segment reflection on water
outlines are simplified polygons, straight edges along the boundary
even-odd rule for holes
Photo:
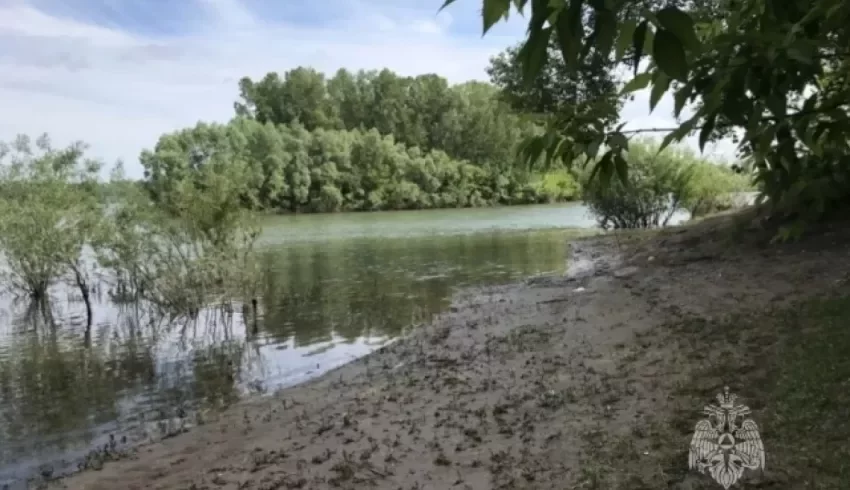
[[[263,292],[256,312],[238,305],[223,305],[203,311],[196,320],[174,321],[156,317],[139,305],[109,303],[101,290],[93,327],[87,332],[83,306],[59,290],[50,305],[32,305],[4,299],[0,331],[0,486],[34,475],[56,475],[73,470],[95,446],[109,448],[159,438],[199,423],[198,410],[223,407],[250,393],[263,393],[304,380],[364,355],[445,308],[454,289],[469,285],[492,284],[538,273],[564,271],[567,238],[574,232],[550,228],[593,225],[576,207],[542,206],[503,210],[459,210],[413,213],[380,213],[272,218],[265,225],[261,252],[265,270]]]

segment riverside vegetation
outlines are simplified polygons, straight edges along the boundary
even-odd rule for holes
[[[264,213],[356,211],[492,206],[582,199],[587,175],[563,167],[540,171],[520,164],[516,151],[525,135],[537,130],[523,117],[523,107],[510,105],[499,88],[479,83],[451,86],[437,76],[406,78],[387,72],[351,75],[342,71],[319,87],[331,92],[338,80],[351,80],[356,94],[391,93],[358,104],[371,112],[354,122],[307,126],[307,115],[272,122],[261,115],[269,107],[289,107],[285,102],[248,103],[250,91],[309,101],[296,90],[296,82],[308,75],[321,82],[318,72],[300,67],[283,76],[278,84],[242,82],[244,106],[228,124],[204,124],[164,136],[139,158],[147,174],[140,182],[127,179],[120,164],[113,169],[108,182],[102,182],[103,164],[87,157],[84,143],[57,148],[46,135],[34,140],[23,135],[3,145],[0,205],[0,246],[4,259],[3,272],[8,295],[33,304],[27,308],[28,325],[35,325],[37,340],[25,348],[26,358],[0,365],[0,386],[25,388],[27,403],[10,405],[9,417],[31,424],[34,418],[20,414],[30,406],[42,406],[69,382],[77,387],[36,419],[47,436],[87,425],[82,404],[91,405],[102,421],[109,421],[111,399],[130,382],[113,373],[100,346],[97,312],[107,304],[135,312],[126,337],[144,359],[120,362],[120,369],[156,377],[155,354],[137,335],[142,326],[161,336],[207,320],[210,314],[230,317],[241,308],[247,325],[257,328],[258,309],[296,298],[273,299],[260,297],[268,281],[255,249]],[[663,208],[694,211],[723,207],[726,194],[747,187],[746,178],[686,151],[668,152],[669,157],[654,158],[648,141],[643,152],[635,145],[635,156],[659,172],[646,174],[656,182],[646,204],[651,213]],[[219,345],[193,354],[198,393],[211,405],[234,402],[236,389],[228,359],[240,356],[240,346]],[[77,372],[66,363],[76,365],[76,348],[65,352],[51,341],[71,327],[61,311],[65,295],[83,310],[86,369]],[[418,123],[430,132],[418,144],[409,118],[425,115],[425,107],[412,108],[418,93],[433,85],[438,96],[430,100],[433,124]],[[692,178],[675,180],[664,177],[671,161]],[[331,115],[354,103],[350,98],[327,109]],[[229,386],[216,386],[213,379],[231,379]],[[83,463],[98,466],[102,454]],[[293,308],[282,321],[293,321]],[[5,455],[17,458],[11,448]]]
[[[47,134],[34,141],[24,135],[3,146],[2,205],[0,209],[1,246],[6,259],[11,287],[35,300],[44,300],[55,281],[67,281],[77,288],[91,318],[90,294],[100,280],[111,282],[110,293],[117,299],[141,300],[176,315],[192,314],[215,297],[235,296],[256,303],[256,278],[251,251],[258,234],[256,211],[317,212],[416,209],[538,203],[586,198],[602,227],[629,228],[663,225],[672,213],[685,208],[693,217],[729,205],[724,201],[731,193],[748,189],[750,185],[728,167],[707,162],[682,149],[655,156],[652,141],[634,145],[629,156],[644,171],[628,184],[602,189],[587,174],[566,165],[540,173],[518,162],[520,144],[542,130],[524,115],[533,110],[552,111],[581,99],[608,100],[616,97],[616,84],[608,73],[595,65],[589,73],[600,81],[592,85],[569,77],[564,64],[530,93],[520,81],[518,50],[514,48],[493,60],[490,73],[496,85],[473,82],[452,86],[436,74],[405,78],[388,71],[351,73],[341,70],[329,79],[311,68],[294,68],[282,77],[272,72],[257,83],[247,78],[240,81],[241,101],[235,104],[236,117],[228,124],[206,123],[162,136],[153,148],[140,154],[145,177],[140,183],[126,180],[121,165],[115,166],[109,185],[98,182],[102,164],[86,158],[84,143],[54,149]]]

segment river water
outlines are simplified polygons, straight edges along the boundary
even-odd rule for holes
[[[82,304],[70,297],[56,297],[47,311],[5,298],[0,305],[0,483],[20,485],[23,479],[40,474],[55,476],[75,469],[79,460],[94,447],[109,443],[111,437],[126,444],[162,437],[201,411],[223,407],[243,397],[270,392],[305,380],[364,355],[445,309],[456,288],[501,283],[536,274],[564,272],[566,265],[566,244],[569,238],[596,226],[580,204],[502,208],[372,213],[266,217],[258,247],[266,270],[257,319],[245,320],[240,311],[209,310],[194,322],[168,322],[150,316],[136,306],[110,304],[101,293],[90,335],[85,334],[85,313]]]

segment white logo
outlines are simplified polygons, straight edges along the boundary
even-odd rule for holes
[[[717,395],[718,404],[706,406],[703,412],[707,417],[696,424],[694,434],[690,444],[689,459],[689,468],[704,474],[708,473],[718,483],[726,489],[737,482],[743,474],[744,469],[765,469],[765,453],[757,424],[748,417],[750,410],[747,406],[736,403],[737,396],[729,393],[729,387],[724,387],[724,393]]]

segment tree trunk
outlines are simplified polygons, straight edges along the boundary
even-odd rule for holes
[[[252,320],[253,325],[252,326],[252,332],[255,336],[258,332],[258,322],[257,318],[258,310],[258,302],[256,298],[252,298],[252,307],[253,311]]]
[[[85,304],[87,316],[87,323],[86,325],[87,333],[92,325],[93,319],[93,310],[91,302],[90,291],[89,287],[81,271],[78,267],[74,266],[73,268],[75,276],[76,283]]]
[[[673,201],[670,206],[670,210],[669,210],[667,215],[663,222],[663,227],[667,226],[674,213],[675,213],[679,206],[679,200],[673,200]]]

